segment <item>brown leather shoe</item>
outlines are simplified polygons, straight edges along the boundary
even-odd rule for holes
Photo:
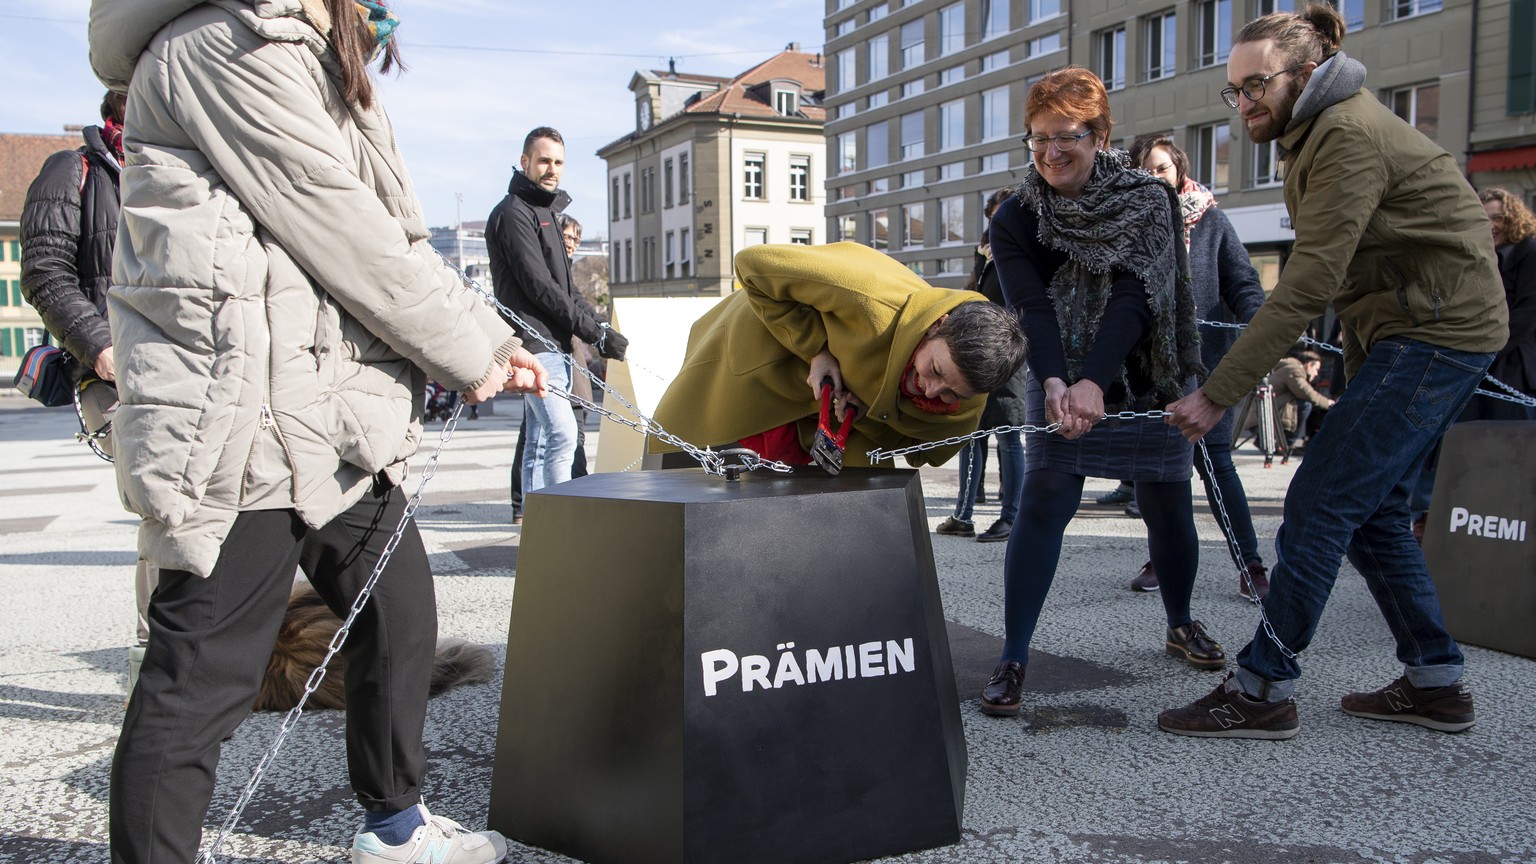
[[[1221,645],[1210,638],[1201,622],[1197,620],[1189,624],[1167,630],[1165,653],[1182,660],[1195,668],[1206,670],[1220,670],[1226,666],[1226,656]]]
[[[1025,676],[1024,665],[1016,661],[1005,661],[999,663],[982,691],[980,707],[983,713],[993,716],[1013,716],[1019,714],[1022,698],[1022,687]]]
[[[1411,723],[1444,732],[1461,732],[1475,725],[1475,716],[1471,694],[1466,687],[1459,683],[1435,689],[1418,689],[1404,675],[1380,690],[1347,694],[1341,698],[1341,707],[1347,714],[1372,719]]]
[[[1240,577],[1239,590],[1240,595],[1246,598],[1261,601],[1266,597],[1269,591],[1269,582],[1267,576],[1267,571],[1263,564],[1258,562],[1252,562],[1246,565],[1247,578]]]
[[[1148,561],[1141,569],[1137,576],[1133,578],[1130,586],[1132,590],[1140,592],[1150,592],[1159,590],[1159,582],[1152,563]]]

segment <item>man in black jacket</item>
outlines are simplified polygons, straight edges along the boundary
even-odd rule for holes
[[[496,297],[534,332],[513,321],[524,341],[541,346],[531,350],[550,375],[549,386],[569,391],[573,373],[570,360],[572,334],[596,346],[602,357],[622,361],[628,339],[608,328],[573,284],[558,217],[571,199],[558,188],[564,165],[563,137],[551,127],[538,127],[529,133],[506,197],[492,211],[485,230]],[[545,397],[524,396],[526,434],[521,481],[523,494],[570,479],[571,466],[577,441],[577,423],[570,403],[553,394]]]
[[[54,153],[46,161],[26,194],[20,225],[22,256],[21,289],[26,301],[36,309],[53,338],[79,362],[82,375],[88,370],[104,381],[115,382],[115,360],[106,312],[119,214],[119,192],[125,95],[108,91],[100,106],[103,125],[83,128],[83,147]],[[141,558],[136,567],[137,643],[129,650],[129,686],[131,691],[148,637],[146,610],[158,573]],[[93,386],[81,393],[82,406],[93,426],[109,417],[115,406],[115,392],[106,386]],[[101,443],[110,450],[110,437]]]

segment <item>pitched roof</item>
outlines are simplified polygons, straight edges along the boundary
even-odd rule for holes
[[[804,94],[817,94],[825,89],[825,68],[818,54],[795,51],[784,51],[737,76],[716,92],[700,99],[687,107],[684,112],[692,114],[737,114],[750,117],[777,117],[782,116],[772,104],[753,92],[753,87],[774,80],[792,80],[799,83]],[[811,105],[801,101],[800,110],[807,120],[825,121],[825,110],[818,105]]]
[[[84,144],[82,137],[78,133],[67,135],[21,134],[0,134],[0,221],[19,221],[27,191],[47,157],[58,151],[76,149]]]

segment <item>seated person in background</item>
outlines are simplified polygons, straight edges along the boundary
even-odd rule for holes
[[[735,255],[737,289],[698,320],[691,329],[683,365],[659,403],[654,417],[666,430],[698,446],[743,441],[766,458],[807,465],[818,422],[821,380],[831,376],[837,420],[851,404],[859,410],[843,457],[847,466],[868,466],[866,450],[889,449],[966,434],[976,429],[986,393],[1005,384],[1025,358],[1024,336],[1013,314],[979,294],[931,287],[894,259],[860,244],[842,243],[825,246],[759,245]],[[913,466],[941,464],[961,448],[959,444],[908,455]],[[652,453],[676,449],[652,438]]]
[[[1292,449],[1305,429],[1308,417],[1314,406],[1323,410],[1330,409],[1335,402],[1314,388],[1311,383],[1321,371],[1321,355],[1309,350],[1293,352],[1279,361],[1268,376],[1273,392],[1273,409],[1285,436],[1287,450]],[[1258,421],[1257,412],[1251,412],[1249,426],[1255,426]]]

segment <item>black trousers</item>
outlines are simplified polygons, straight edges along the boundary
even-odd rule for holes
[[[252,511],[238,515],[211,576],[203,579],[185,571],[163,570],[149,606],[150,638],[137,686],[131,696],[112,764],[109,801],[111,858],[114,864],[185,864],[195,859],[213,789],[220,745],[250,711],[285,611],[295,571],[301,563],[313,586],[343,620],[400,521],[408,495],[378,483],[371,494],[320,530],[309,529],[292,510]],[[396,811],[418,803],[426,762],[422,738],[436,638],[436,608],[432,576],[420,535],[411,521],[345,643],[347,716],[346,737],[350,781],[361,804],[371,811]],[[269,785],[266,794],[283,794]]]

